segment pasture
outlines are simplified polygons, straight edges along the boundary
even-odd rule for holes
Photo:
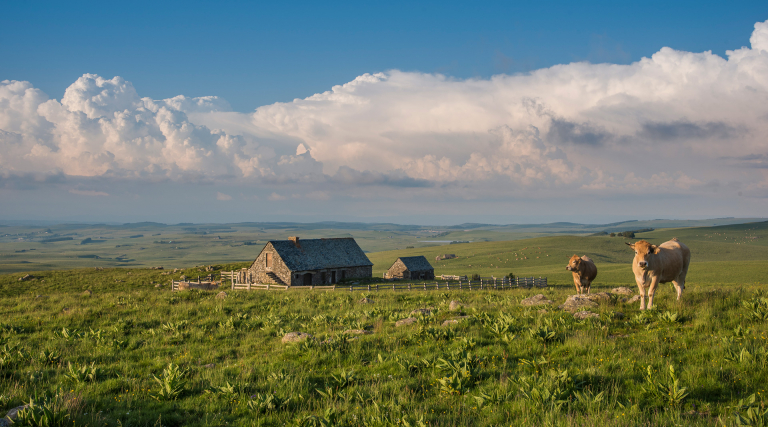
[[[298,290],[283,292],[229,292],[225,299],[216,299],[216,292],[168,292],[168,286],[154,287],[182,275],[206,275],[200,268],[165,275],[158,270],[118,268],[31,272],[33,280],[18,282],[22,273],[0,276],[0,412],[34,400],[39,415],[45,407],[60,425],[119,426],[360,426],[435,426],[494,425],[551,426],[764,425],[768,422],[765,395],[768,374],[768,295],[765,290],[767,249],[765,223],[702,229],[659,230],[639,236],[658,243],[676,235],[692,249],[693,259],[683,300],[676,303],[670,284],[657,290],[654,310],[644,312],[616,296],[589,310],[600,316],[582,321],[556,307],[575,292],[565,263],[574,252],[591,256],[600,270],[591,292],[603,292],[621,284],[635,290],[629,263],[633,257],[623,238],[559,236],[508,242],[490,242],[429,248],[437,253],[458,253],[455,264],[436,265],[437,274],[508,274],[547,276],[554,285],[545,290],[393,292],[359,293]],[[414,251],[371,253],[377,271],[383,271],[394,258]],[[541,292],[555,304],[528,308],[519,301]],[[293,330],[312,334],[314,339],[284,345],[282,337]],[[516,262],[501,263],[504,253],[518,254]],[[395,322],[413,316],[417,322],[398,327]],[[463,304],[457,311],[449,310],[451,300]],[[359,303],[364,296],[373,300],[371,304]],[[241,266],[221,265],[227,270]]]

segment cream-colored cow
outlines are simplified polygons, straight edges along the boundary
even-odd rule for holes
[[[638,241],[633,244],[627,243],[635,252],[632,268],[639,290],[641,300],[640,309],[645,310],[645,292],[648,288],[648,309],[652,308],[655,291],[658,284],[672,282],[677,292],[677,301],[681,298],[690,261],[690,251],[688,247],[674,238],[657,246],[643,240]]]

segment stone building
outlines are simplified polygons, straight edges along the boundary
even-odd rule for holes
[[[317,286],[334,284],[346,279],[361,278],[371,278],[373,265],[353,238],[310,239],[302,240],[297,237],[290,237],[289,240],[281,240],[269,241],[249,268],[240,273],[239,282],[266,283],[294,286]]]
[[[412,257],[399,257],[384,275],[384,278],[391,279],[429,280],[434,279],[434,269],[424,256],[416,256]]]

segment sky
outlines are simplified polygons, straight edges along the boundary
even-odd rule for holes
[[[0,198],[0,220],[215,222],[258,221],[378,221],[443,225],[465,222],[516,223],[567,221],[591,223],[658,218],[764,217],[768,211],[768,6],[765,2],[493,2],[333,2],[152,2],[18,2],[4,5],[0,20]]]

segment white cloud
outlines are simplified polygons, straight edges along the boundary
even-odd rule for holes
[[[228,201],[232,199],[232,196],[219,192],[217,192],[217,200],[222,201]]]
[[[85,74],[69,87],[60,101],[51,99],[28,82],[6,81],[0,82],[0,174],[16,177],[46,175],[239,182],[269,187],[269,200],[285,200],[281,194],[302,194],[321,201],[341,195],[402,198],[404,193],[440,197],[576,196],[580,194],[706,193],[717,183],[741,182],[745,194],[765,194],[765,173],[759,160],[768,157],[764,136],[768,131],[768,21],[755,24],[750,46],[727,52],[726,59],[708,52],[695,53],[663,48],[652,56],[627,65],[571,63],[517,75],[498,75],[488,79],[459,80],[440,75],[396,71],[363,75],[350,82],[302,99],[260,107],[252,114],[234,113],[226,101],[216,97],[153,99],[141,97],[127,80]],[[367,190],[373,186],[397,189],[392,193]],[[272,192],[275,186],[301,187]]]

